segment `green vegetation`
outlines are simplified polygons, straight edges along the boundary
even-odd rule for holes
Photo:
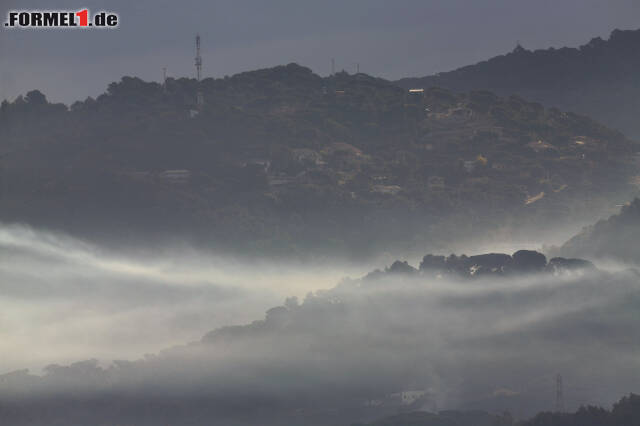
[[[594,38],[589,43],[578,48],[567,48],[530,51],[519,46],[513,52],[455,70],[421,78],[405,78],[396,83],[402,87],[441,87],[460,92],[483,89],[492,91],[502,96],[517,94],[527,99],[540,102],[546,106],[553,106],[587,115],[623,132],[634,139],[640,138],[640,125],[636,118],[640,109],[640,82],[637,71],[640,66],[640,59],[637,54],[640,44],[640,30],[630,31],[614,30],[608,40]]]
[[[620,213],[583,229],[580,233],[569,240],[562,247],[554,250],[564,255],[581,256],[619,261],[637,265],[640,261],[640,249],[637,244],[640,239],[640,199],[636,199],[630,203],[623,206]]]
[[[130,238],[141,236],[163,238],[179,236],[211,245],[251,252],[304,253],[310,248],[366,255],[380,248],[420,246],[489,232],[506,224],[515,227],[597,216],[600,207],[637,192],[633,184],[635,143],[587,118],[534,104],[514,96],[504,99],[483,91],[460,95],[436,88],[412,95],[387,81],[360,74],[341,73],[323,79],[304,67],[292,64],[213,80],[169,79],[165,86],[126,76],[99,97],[70,105],[49,104],[38,90],[0,106],[0,219],[47,226],[91,237]],[[198,88],[206,101],[200,110],[194,105]]]
[[[468,426],[510,426],[514,424],[512,417],[508,414],[502,415],[495,415],[482,411],[443,411],[439,413],[423,412],[417,412],[403,413],[366,424],[372,426]],[[365,424],[355,424],[352,426],[365,426]]]
[[[467,412],[461,411],[446,411],[438,413],[414,412],[401,414],[366,424],[373,426],[474,426],[482,425],[491,426],[519,425],[524,426],[630,426],[640,425],[640,396],[632,394],[623,398],[609,410],[593,406],[584,406],[574,413],[557,413],[547,412],[538,414],[531,420],[516,423],[508,414],[502,415],[494,415],[480,411]]]

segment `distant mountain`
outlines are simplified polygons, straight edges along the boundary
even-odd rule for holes
[[[362,254],[399,245],[421,246],[461,236],[484,235],[507,222],[515,228],[574,220],[592,220],[604,207],[637,194],[636,143],[586,117],[540,106],[517,97],[501,98],[481,90],[459,95],[437,88],[411,94],[385,80],[342,72],[324,79],[295,63],[214,80],[168,79],[165,86],[128,77],[110,85],[106,93],[72,105],[50,104],[38,90],[0,106],[0,220],[25,222],[91,236],[148,241],[152,238],[186,238],[241,251],[282,253],[305,252],[310,246],[336,253]],[[195,105],[198,90],[203,94],[204,106]]]
[[[640,199],[636,199],[629,204],[622,207],[620,213],[586,228],[577,235],[565,243],[559,250],[562,255],[579,256],[591,258],[615,260],[640,265]]]
[[[396,82],[403,88],[419,87],[440,87],[459,92],[483,89],[492,91],[503,96],[515,94],[544,105],[587,115],[636,139],[640,139],[640,122],[636,119],[640,112],[640,30],[630,31],[614,30],[608,40],[595,38],[585,45],[578,48],[565,48],[530,51],[518,46],[513,52],[452,71],[421,78],[406,78]]]

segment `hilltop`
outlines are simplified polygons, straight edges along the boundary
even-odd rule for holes
[[[587,115],[636,139],[640,138],[640,125],[636,118],[640,110],[640,55],[640,30],[614,30],[607,40],[598,37],[577,48],[552,48],[532,51],[519,46],[512,52],[472,65],[422,78],[406,78],[396,82],[400,87],[440,87],[459,92],[482,89],[492,91],[503,96],[515,94],[542,104]]]
[[[482,90],[460,95],[437,87],[412,95],[390,82],[363,74],[340,73],[325,79],[298,65],[291,64],[217,79],[168,79],[165,86],[128,77],[110,85],[104,94],[69,106],[49,103],[38,90],[0,106],[0,150],[3,179],[0,220],[25,222],[92,237],[111,238],[188,238],[229,249],[281,253],[304,252],[311,248],[364,255],[380,248],[423,246],[464,236],[484,235],[506,224],[513,227],[559,225],[568,220],[591,220],[616,200],[629,199],[636,191],[635,143],[582,115],[550,109],[514,96],[503,98]],[[203,93],[204,107],[195,106],[196,91]]]

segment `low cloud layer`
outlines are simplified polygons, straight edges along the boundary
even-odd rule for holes
[[[257,415],[268,407],[338,409],[377,406],[394,393],[409,390],[425,391],[422,406],[429,409],[458,408],[508,409],[522,417],[554,406],[556,373],[564,376],[566,405],[571,409],[583,404],[609,404],[624,394],[640,389],[638,350],[640,339],[637,312],[640,307],[640,279],[634,270],[611,273],[594,270],[466,279],[425,274],[409,276],[401,273],[388,273],[364,280],[344,280],[332,289],[309,294],[301,302],[289,298],[285,305],[268,310],[264,319],[238,326],[218,328],[194,343],[174,347],[135,361],[118,361],[101,368],[94,360],[47,368],[42,378],[19,372],[3,378],[2,394],[12,396],[94,395],[98,399],[126,395],[132,405],[140,398],[166,402],[178,399],[188,406],[190,415],[204,409],[229,413]],[[168,326],[168,333],[187,329],[200,321],[180,320],[196,303],[211,303],[212,310],[249,305],[242,313],[251,316],[267,301],[223,286],[177,286],[148,279],[136,281],[138,287],[117,273],[109,288],[104,280],[102,310],[123,311],[129,322],[110,321],[110,328],[122,342],[122,333],[131,333],[131,310],[150,332]],[[141,306],[155,305],[155,326]],[[83,298],[78,281],[70,280],[78,297]],[[73,330],[77,319],[71,317],[65,323]],[[40,287],[31,291],[42,298]],[[149,291],[154,285],[159,286],[155,294]],[[161,314],[164,308],[174,316]],[[199,406],[200,397],[208,402]]]
[[[206,332],[220,326],[248,322],[262,315],[265,310],[292,295],[303,295],[309,290],[330,286],[352,270],[319,266],[305,267],[226,258],[218,254],[198,252],[184,247],[177,249],[159,247],[142,254],[115,253],[57,234],[42,232],[19,226],[0,226],[0,329],[2,333],[0,374],[19,368],[28,367],[37,372],[48,363],[66,363],[85,358],[97,358],[106,363],[116,358],[134,358],[177,344],[198,339]]]

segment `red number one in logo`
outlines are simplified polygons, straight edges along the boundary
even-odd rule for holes
[[[79,18],[80,22],[80,26],[85,27],[88,25],[88,10],[86,9],[78,12],[76,12],[76,16]]]

